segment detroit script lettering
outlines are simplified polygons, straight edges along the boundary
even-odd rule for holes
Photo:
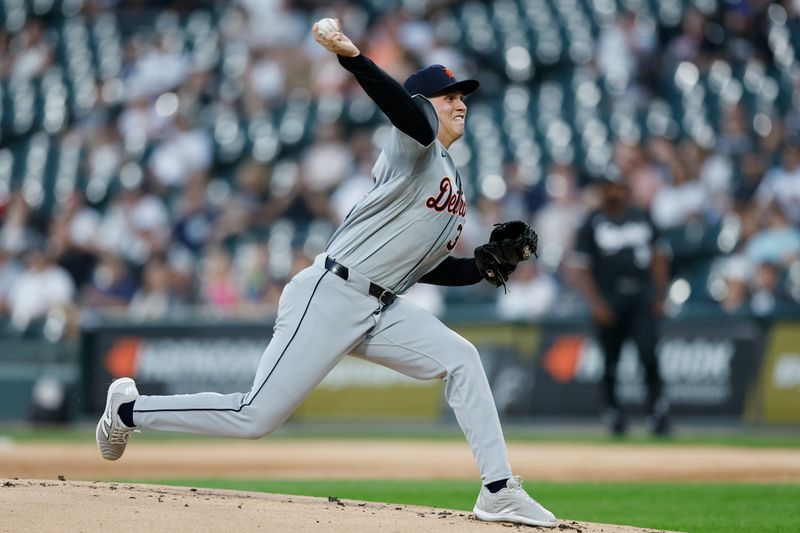
[[[455,192],[451,179],[445,175],[440,182],[438,195],[428,197],[425,204],[428,208],[433,209],[438,212],[446,211],[452,214],[464,217],[466,216],[467,206],[463,191],[459,190]]]

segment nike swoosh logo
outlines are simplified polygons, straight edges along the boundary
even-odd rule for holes
[[[109,438],[112,422],[111,415],[107,409],[102,418],[101,428],[106,438]]]

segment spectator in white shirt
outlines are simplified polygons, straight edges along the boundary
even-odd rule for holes
[[[21,268],[11,252],[0,246],[0,317],[6,316],[9,312],[9,304],[8,299],[10,292],[14,285],[21,269]]]
[[[688,174],[684,165],[678,162],[672,165],[673,183],[663,185],[655,195],[651,208],[651,216],[655,225],[662,229],[676,228],[687,224],[691,220],[696,220],[701,218],[709,200],[707,193],[702,184],[696,177]]]
[[[524,319],[528,320],[538,318],[545,314],[552,306],[557,296],[557,285],[551,276],[539,270],[534,260],[520,263],[508,283],[508,293],[498,298],[497,311],[502,319]]]
[[[213,155],[213,145],[211,137],[207,130],[193,126],[189,118],[180,114],[176,119],[174,132],[156,147],[149,161],[149,166],[154,176],[161,185],[172,188],[179,188],[185,186],[192,175],[207,171],[212,163]]]
[[[756,199],[761,210],[766,210],[771,202],[777,201],[785,213],[794,224],[800,224],[800,139],[793,139],[789,138],[783,149],[781,165],[768,171],[756,191]]]
[[[171,227],[169,214],[163,202],[159,197],[145,193],[138,187],[123,189],[110,207],[106,211],[98,230],[97,245],[102,250],[119,255],[136,264],[143,264],[155,253],[165,251],[171,236]]]
[[[8,299],[10,308],[12,324],[16,329],[22,331],[34,320],[45,317],[51,310],[68,307],[72,300],[75,293],[75,286],[69,274],[63,269],[54,263],[44,250],[36,248],[27,253],[25,259],[26,267],[19,275],[11,288]]]

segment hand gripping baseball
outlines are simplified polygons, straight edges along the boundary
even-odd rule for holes
[[[514,271],[518,263],[523,260],[527,260],[531,255],[536,255],[538,247],[538,235],[528,224],[522,221],[512,221],[496,225],[490,236],[490,242],[475,248],[475,260],[478,269],[483,278],[498,287],[502,284],[506,289],[506,283],[510,274]]]
[[[360,51],[348,37],[342,33],[340,23],[338,19],[335,22],[335,26],[330,19],[322,19],[313,25],[312,30],[315,40],[329,51],[342,56],[351,57],[355,57],[359,55]]]

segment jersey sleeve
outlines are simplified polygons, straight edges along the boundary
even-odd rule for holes
[[[442,286],[464,286],[476,284],[483,279],[476,265],[474,258],[461,258],[447,257],[441,263],[422,277],[418,282]]]
[[[581,226],[577,233],[574,248],[570,255],[570,262],[575,266],[586,268],[591,267],[596,249],[596,243],[594,242],[592,221],[593,217],[589,216]]]
[[[653,221],[649,214],[645,212],[645,217],[651,231],[651,241],[650,243],[654,251],[668,257],[672,257],[672,250],[669,241],[659,228]]]
[[[337,56],[340,64],[354,75],[357,81],[364,91],[376,104],[396,128],[414,139],[423,146],[430,145],[436,139],[437,129],[432,127],[428,109],[420,105],[400,84],[363,54],[355,57],[349,57]]]
[[[383,148],[383,155],[389,165],[399,170],[405,175],[413,177],[426,166],[429,158],[435,156],[435,140],[426,145],[421,144],[418,140],[396,127],[393,127]],[[413,99],[415,105],[425,116],[430,128],[434,131],[438,131],[438,118],[432,103],[426,98],[417,94]]]

